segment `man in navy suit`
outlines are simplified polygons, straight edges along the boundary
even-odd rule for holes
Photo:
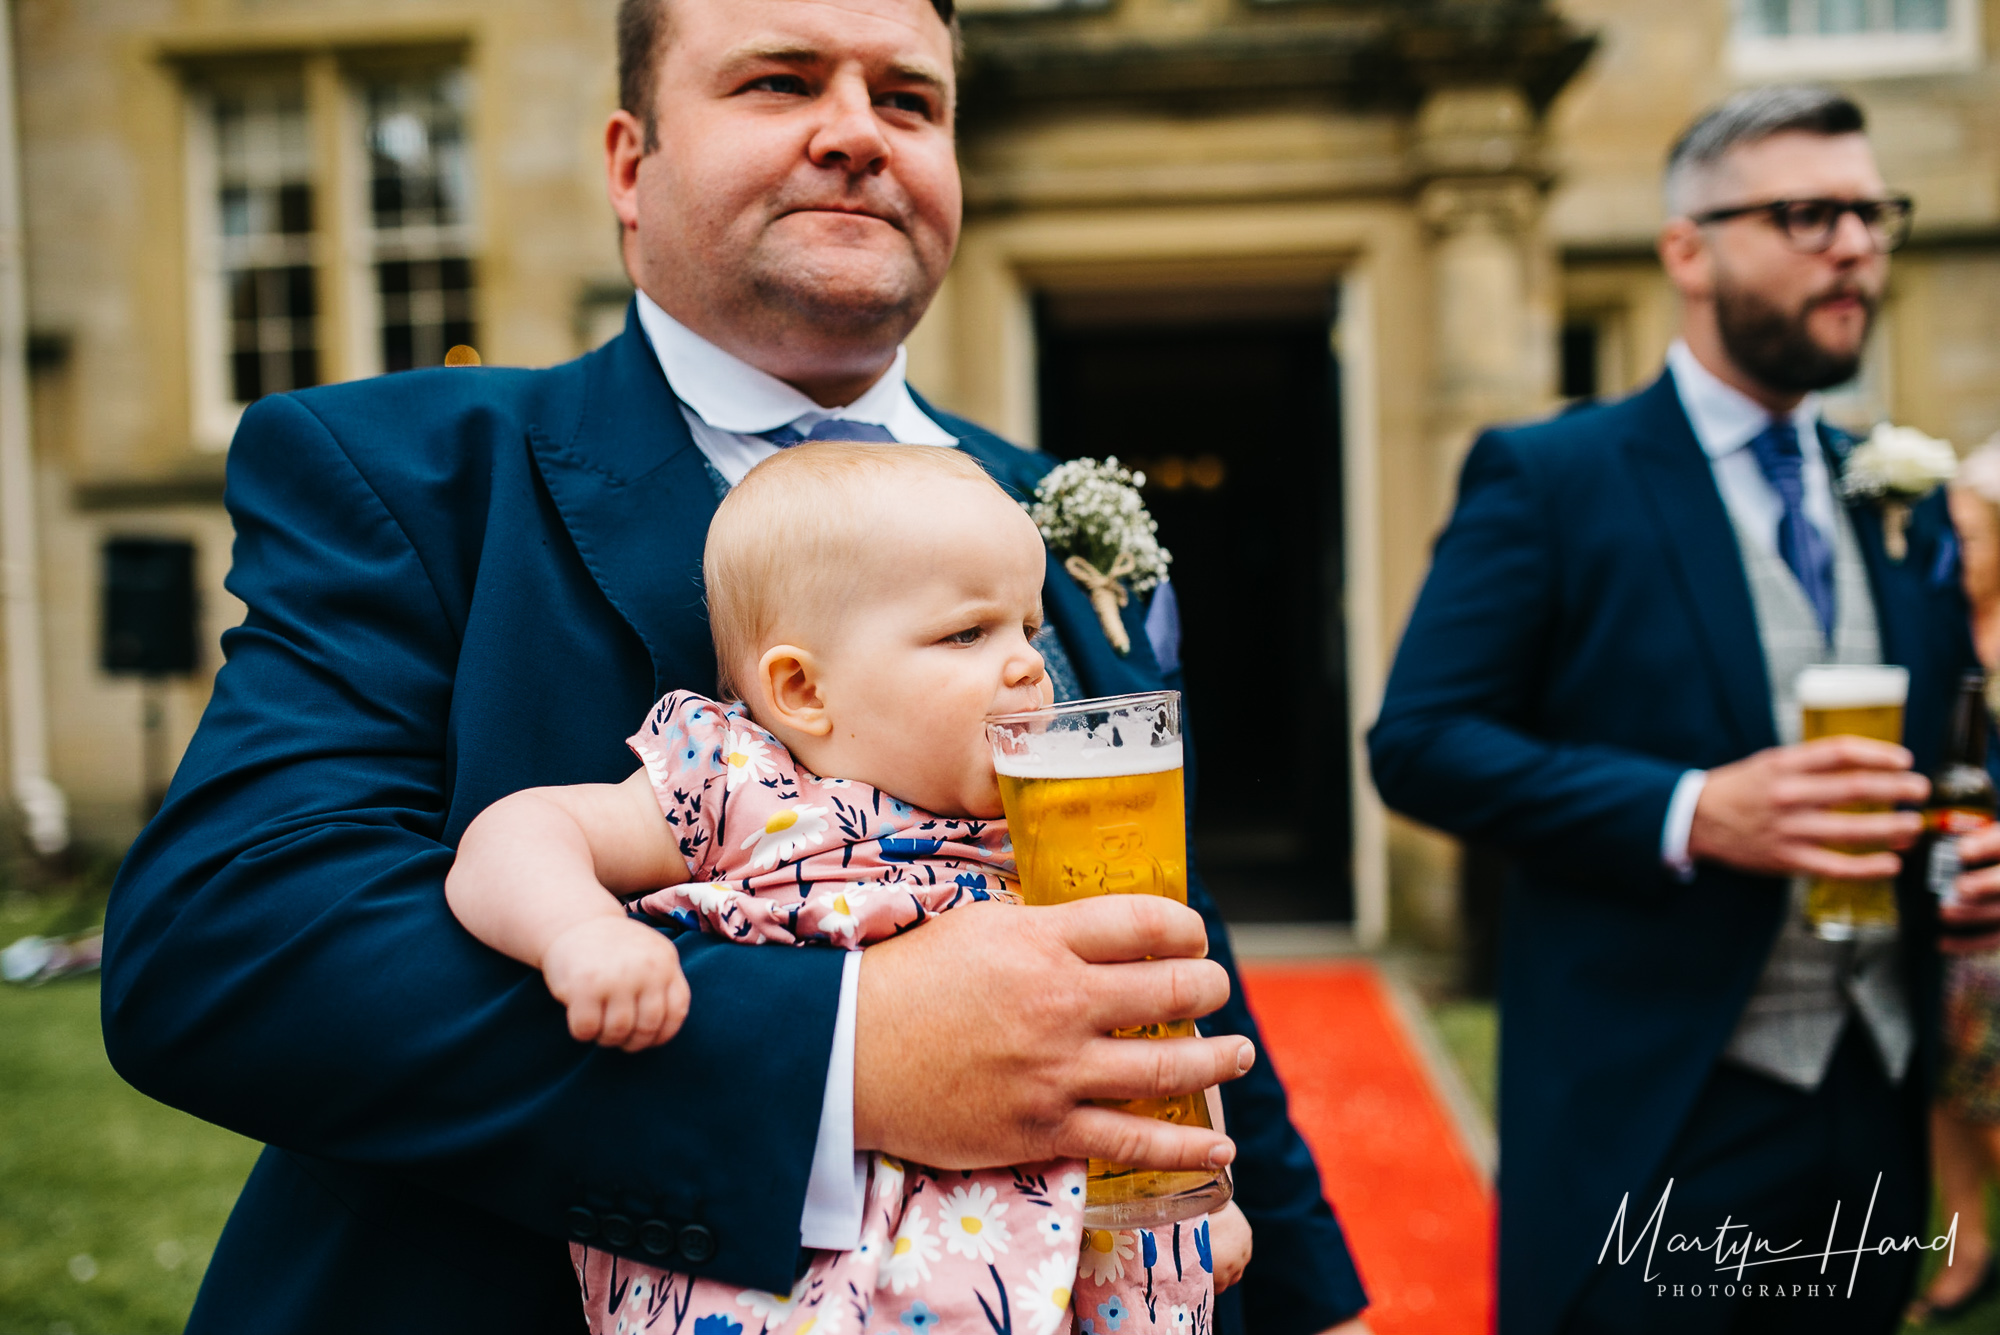
[[[668,1046],[633,1055],[576,1044],[535,975],[478,946],[451,922],[441,889],[457,837],[483,807],[520,787],[622,779],[635,765],[620,741],[662,692],[715,689],[698,562],[717,497],[757,458],[810,436],[957,443],[1022,494],[1051,464],[928,406],[904,385],[901,344],[942,281],[959,229],[950,0],[670,0],[627,0],[620,12],[621,103],[606,133],[610,191],[638,296],[622,338],[553,371],[439,370],[265,399],[247,411],[230,459],[228,501],[239,535],[229,585],[249,609],[165,807],[130,853],[112,901],[104,1005],[107,1046],[121,1073],[159,1098],[268,1142],[212,1261],[190,1328],[213,1332],[552,1331],[580,1325],[566,1238],[736,1284],[788,1291],[804,1247],[852,1246],[856,1152],[876,1149],[939,1166],[999,1165],[1066,1153],[1182,1168],[1231,1160],[1261,1255],[1221,1316],[1268,1332],[1315,1332],[1351,1319],[1366,1301],[1275,1078],[1254,1063],[1254,1024],[1230,987],[1227,947],[1210,905],[1121,898],[1046,910],[968,909],[865,954],[747,949],[683,937],[693,1004],[685,1030]],[[1079,692],[1107,694],[1178,684],[1162,619],[1134,604],[1129,657],[1112,651],[1083,593],[1051,564],[1047,653]],[[1249,1070],[1224,1096],[1234,1138],[1113,1113],[1088,1100],[1201,1088]],[[1113,1028],[1211,1013],[1211,1037],[1145,1045],[1108,1038]]]
[[[1482,436],[1466,461],[1458,502],[1399,652],[1371,743],[1374,777],[1392,807],[1513,854],[1502,933],[1500,1327],[1505,1332],[1894,1331],[1921,1253],[1819,1256],[1925,1233],[1924,1093],[1934,1045],[1936,915],[1918,877],[1902,875],[1897,940],[1867,944],[1822,942],[1802,925],[1796,899],[1805,876],[1863,879],[1898,875],[1897,854],[1832,852],[1836,846],[1907,848],[1920,832],[1916,813],[1842,814],[1842,803],[1917,804],[1944,738],[1947,705],[1972,656],[1941,495],[1918,503],[1901,545],[1885,541],[1881,503],[1844,501],[1837,486],[1849,441],[1821,423],[1815,393],[1854,375],[1910,205],[1886,192],[1855,104],[1826,90],[1793,87],[1740,93],[1693,125],[1670,155],[1660,255],[1680,298],[1684,329],[1659,380],[1628,400]],[[1896,663],[1910,669],[1907,748],[1840,738],[1800,745],[1795,681],[1806,665]]]

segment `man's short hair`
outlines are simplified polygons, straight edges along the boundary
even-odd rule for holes
[[[645,148],[649,153],[658,146],[655,119],[654,97],[658,68],[668,25],[668,0],[621,0],[617,18],[617,52],[621,108],[635,117],[645,128]],[[934,9],[948,27],[955,23],[956,0],[930,0]]]
[[[1692,209],[1697,186],[1731,150],[1789,131],[1831,136],[1866,132],[1866,118],[1858,103],[1836,90],[1819,86],[1783,85],[1756,87],[1739,92],[1703,114],[1685,130],[1668,154],[1665,178],[1666,203],[1669,216],[1682,216]]]

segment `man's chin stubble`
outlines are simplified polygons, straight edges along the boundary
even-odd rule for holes
[[[893,333],[897,341],[913,327],[935,293],[911,274],[865,276],[790,267],[754,275],[751,288],[760,305],[770,312],[820,331],[851,337]]]

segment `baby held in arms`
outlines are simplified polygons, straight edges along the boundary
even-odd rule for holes
[[[720,505],[707,538],[704,569],[723,703],[680,691],[658,702],[629,743],[643,765],[624,783],[527,790],[498,802],[468,827],[446,887],[453,913],[484,943],[540,970],[579,1040],[633,1052],[672,1040],[691,1004],[673,941],[652,923],[676,922],[747,944],[864,948],[970,902],[1015,900],[1015,871],[983,722],[988,715],[1050,704],[1052,689],[1032,640],[1040,628],[1045,549],[1033,522],[966,454],[942,447],[819,443],[796,446],[756,466]],[[1134,1233],[1083,1229],[1084,1162],[1058,1161],[971,1172],[939,1170],[871,1154],[852,1249],[819,1251],[789,1296],[749,1291],[572,1245],[590,1328],[597,1335],[657,1329],[749,1335],[1014,1330],[1026,1335],[1207,1330],[1216,1289],[1236,1280],[1249,1256],[1249,1228],[1233,1204],[1210,1218]]]

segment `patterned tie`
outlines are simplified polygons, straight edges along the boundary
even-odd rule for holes
[[[781,448],[811,441],[877,442],[894,443],[896,438],[885,428],[879,425],[836,418],[819,421],[807,432],[801,433],[791,424],[758,434]]]
[[[1831,643],[1835,616],[1834,558],[1826,537],[1808,519],[1804,506],[1803,459],[1795,427],[1789,418],[1777,418],[1749,443],[1763,473],[1783,502],[1784,510],[1777,532],[1777,549],[1811,603],[1825,636]]]

